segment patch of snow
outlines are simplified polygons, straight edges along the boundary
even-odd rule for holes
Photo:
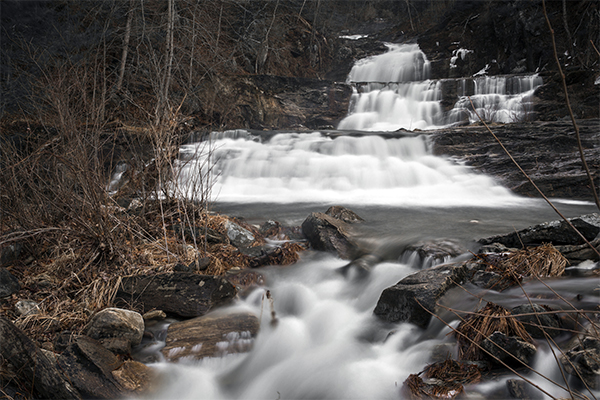
[[[600,76],[598,76],[595,81],[594,84],[596,85],[600,85]]]
[[[488,70],[489,70],[490,66],[489,64],[485,64],[487,65],[482,69],[473,75],[474,77],[479,76],[486,75]]]
[[[463,48],[459,48],[461,49],[453,50],[451,59],[450,64],[450,68],[456,68],[456,62],[459,56],[463,61],[467,53],[473,53],[473,50],[468,50]]]
[[[339,36],[340,39],[357,40],[368,37],[370,35],[365,34],[361,35],[362,34],[357,34],[353,35],[345,35]]]

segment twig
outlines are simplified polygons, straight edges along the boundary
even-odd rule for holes
[[[487,130],[495,139],[512,161],[517,167],[525,177],[533,186],[536,190],[541,196],[562,219],[571,227],[598,256],[600,259],[600,253],[587,239],[554,205],[544,194],[523,169],[506,148],[481,117],[477,112],[473,103],[469,96],[469,100],[473,108],[473,110],[479,119],[483,124]]]
[[[596,190],[593,177],[592,176],[586,161],[581,142],[580,132],[571,107],[567,89],[566,80],[558,58],[555,38],[554,31],[552,27],[546,11],[545,0],[542,0],[543,9],[545,18],[550,31],[553,47],[554,57],[561,77],[563,89],[565,97],[565,102],[570,115],[570,117],[574,127],[578,145],[581,160],[590,182],[590,187],[592,191],[595,203],[600,211],[600,199]]]

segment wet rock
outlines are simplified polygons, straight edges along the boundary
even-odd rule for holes
[[[185,321],[173,323],[169,327],[167,333],[166,344],[162,351],[167,360],[172,362],[182,358],[200,359],[206,357],[221,357],[227,354],[245,352],[250,350],[253,340],[259,329],[259,320],[254,314],[237,312],[233,314],[211,314]]]
[[[183,317],[194,317],[204,315],[214,308],[231,300],[236,296],[236,288],[225,279],[217,276],[202,275],[181,272],[179,273],[168,273],[153,275],[143,275],[124,277],[115,298],[115,305],[137,309],[142,311],[156,309],[162,310],[166,313],[177,315]]]
[[[500,332],[496,332],[483,340],[481,344],[483,348],[494,356],[493,358],[486,354],[486,356],[490,358],[490,361],[497,364],[504,363],[508,365],[515,365],[524,364],[528,365],[532,362],[537,350],[534,345],[514,336],[507,336]]]
[[[568,260],[571,265],[576,265],[584,261],[589,260],[594,260],[596,261],[600,259],[595,251],[586,244],[581,245],[574,245],[556,246],[556,249],[562,253],[564,257]],[[589,243],[600,253],[600,238],[595,239]]]
[[[600,339],[593,337],[585,337],[580,340],[578,344],[561,357],[561,362],[567,373],[579,380],[580,379],[589,387],[593,389],[600,389]]]
[[[9,272],[6,268],[0,267],[0,298],[7,297],[19,291],[21,288],[17,278]]]
[[[107,308],[94,315],[83,332],[88,336],[99,341],[106,348],[118,354],[128,354],[133,346],[140,344],[144,330],[144,321],[142,317],[139,313],[133,311],[115,308]]]
[[[137,395],[147,394],[157,387],[157,375],[156,370],[136,361],[128,360],[123,363],[119,369],[112,371],[112,375],[115,379],[124,389]]]
[[[375,315],[388,322],[410,322],[422,328],[426,328],[431,320],[431,313],[435,313],[436,303],[446,292],[464,279],[466,275],[465,263],[459,264],[448,264],[421,271],[404,278],[395,285],[384,290],[379,299],[374,311]]]
[[[79,336],[65,349],[58,359],[58,364],[60,368],[66,375],[69,381],[81,394],[84,398],[105,399],[120,398],[123,394],[123,387],[113,378],[111,372],[120,366],[120,360],[111,352],[105,348],[97,341],[86,336]]]
[[[148,321],[159,321],[164,319],[167,317],[165,312],[161,310],[153,310],[143,314],[142,318],[145,322]]]
[[[547,197],[578,199],[592,201],[588,178],[581,166],[581,161],[578,155],[577,143],[572,134],[573,124],[569,121],[525,122],[493,126],[492,129],[515,159],[536,183]],[[471,126],[467,127],[455,127],[432,131],[433,154],[456,157],[474,169],[494,177],[506,187],[519,194],[530,197],[540,197],[538,193],[517,168],[495,140],[484,127]],[[588,165],[598,165],[600,158],[598,147],[600,140],[599,119],[594,119],[577,120]],[[547,154],[552,154],[552,160],[548,159]],[[520,242],[513,246],[521,248]],[[550,96],[555,96],[556,92],[552,91]]]
[[[382,258],[376,255],[372,254],[368,254],[360,257],[352,261],[344,266],[336,270],[344,276],[347,276],[351,274],[355,274],[356,278],[361,279],[367,277],[370,273],[373,267],[384,260]]]
[[[555,337],[561,334],[561,322],[557,315],[546,313],[553,311],[549,306],[534,304],[526,304],[512,308],[511,312],[524,326],[527,331],[533,338],[540,339],[546,339],[545,331],[548,336]]]
[[[551,243],[554,245],[579,245],[583,244],[583,240],[577,234],[565,221],[558,221],[547,222],[515,232],[504,235],[481,239],[478,242],[484,245],[495,243],[500,243],[506,246],[520,248],[523,246],[537,246],[546,243]],[[594,240],[600,233],[600,214],[594,213],[570,219],[568,220],[590,241]]]
[[[331,206],[325,213],[325,214],[342,221],[348,223],[354,223],[363,222],[364,220],[354,212],[342,206]]]
[[[500,275],[494,272],[488,271],[476,271],[470,282],[479,287],[486,289],[492,289],[497,291],[501,291],[506,289],[512,286],[511,282],[505,279]]]
[[[231,243],[235,246],[239,248],[245,248],[250,246],[254,242],[255,238],[253,234],[248,230],[236,223],[228,220],[225,224],[225,228],[227,232],[227,235]]]
[[[515,399],[526,400],[542,400],[544,397],[543,393],[524,380],[518,379],[509,379],[506,383],[508,391],[511,397]]]
[[[416,254],[420,261],[412,260],[412,264],[420,265],[423,268],[428,268],[434,265],[449,261],[452,257],[456,257],[468,251],[459,241],[448,239],[442,239],[438,240],[433,240],[421,241],[407,247],[402,259],[408,258],[409,260],[411,254]]]
[[[17,374],[18,378],[28,385],[28,387],[33,388],[40,398],[80,399],[81,397],[77,390],[73,388],[65,378],[63,373],[56,366],[26,335],[6,318],[0,317],[0,357],[7,362]]]
[[[350,229],[350,225],[338,219],[332,217],[323,213],[311,213],[302,224],[302,231],[309,242],[312,248],[316,250],[333,252],[343,259],[352,259],[355,254],[358,253],[358,244],[351,238]]]

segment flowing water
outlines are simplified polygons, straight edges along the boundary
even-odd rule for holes
[[[443,121],[435,82],[428,81],[428,61],[416,45],[391,45],[387,54],[358,63],[348,80],[380,82],[356,91],[354,103],[338,131],[310,132],[254,132],[242,130],[214,133],[201,142],[182,146],[179,185],[185,195],[198,198],[198,190],[210,187],[215,210],[259,224],[271,218],[287,225],[299,225],[311,211],[324,211],[334,203],[350,207],[367,221],[358,228],[362,239],[384,247],[424,238],[454,238],[469,246],[474,239],[522,228],[557,217],[542,201],[517,197],[492,179],[448,159],[431,155],[427,135],[377,132],[399,128],[428,128]],[[246,399],[399,399],[403,380],[429,363],[431,352],[442,343],[451,343],[450,328],[437,323],[424,330],[406,323],[384,324],[372,315],[381,291],[421,268],[396,256],[376,265],[366,280],[347,279],[335,271],[347,262],[327,253],[306,252],[295,266],[265,268],[266,288],[256,289],[231,307],[231,312],[242,309],[261,317],[261,327],[249,353],[186,362],[153,364],[165,374],[159,398]],[[595,284],[588,279],[555,281],[561,291],[582,301],[596,301]],[[558,200],[558,206],[568,217],[593,212],[591,203]],[[468,390],[485,396],[505,396],[504,377]],[[473,297],[454,292],[445,300],[458,309],[471,310],[477,305]],[[535,364],[549,376],[558,377],[556,362],[548,362],[548,351],[541,351]],[[489,295],[506,306],[524,301],[517,292],[499,295],[494,292]],[[274,324],[264,296],[270,290],[277,319]],[[492,95],[509,96],[529,90],[537,83],[532,81],[532,86]],[[487,77],[476,86],[485,92],[493,92]],[[551,384],[543,383],[553,394],[564,397],[565,393]],[[539,296],[548,296],[548,289],[531,286]],[[507,84],[495,81],[498,92]],[[458,322],[448,317],[448,322],[454,327]]]

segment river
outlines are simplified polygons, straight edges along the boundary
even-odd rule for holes
[[[534,224],[558,218],[544,201],[516,196],[493,179],[445,157],[432,156],[426,132],[416,131],[411,135],[388,132],[397,129],[433,129],[446,124],[460,112],[440,116],[439,95],[430,92],[438,83],[428,81],[427,61],[416,45],[404,46],[391,45],[385,59],[375,58],[357,63],[348,80],[387,83],[358,86],[349,115],[337,131],[214,132],[203,141],[182,146],[178,187],[182,195],[197,198],[199,188],[212,200],[211,210],[243,218],[256,225],[271,219],[296,227],[313,211],[324,212],[330,205],[345,205],[366,220],[357,227],[361,239],[376,246],[394,247],[425,238],[453,238],[472,248],[476,239],[517,230]],[[422,267],[403,262],[401,257],[390,258],[374,266],[369,278],[354,281],[335,272],[347,262],[329,254],[307,251],[294,266],[264,268],[267,284],[237,301],[228,311],[245,310],[261,317],[261,328],[249,353],[185,362],[152,364],[164,374],[157,398],[224,399],[400,399],[402,384],[409,374],[419,373],[431,360],[431,352],[440,344],[452,342],[449,328],[435,323],[426,331],[407,323],[386,324],[374,317],[373,310],[382,291]],[[516,93],[488,93],[497,100],[480,106],[492,115],[510,102],[513,116],[527,111],[518,104],[532,85]],[[499,376],[493,381],[465,389],[475,398],[506,397],[506,376]],[[555,199],[557,207],[569,217],[594,212],[593,203]],[[562,379],[547,347],[541,346],[535,365],[549,377]],[[577,287],[595,300],[592,282],[578,279],[560,289],[567,293]],[[568,396],[567,392],[531,374],[533,378],[556,397]],[[472,309],[476,303],[462,292],[452,305]],[[265,290],[270,290],[277,321],[272,321]],[[518,295],[508,294],[506,300]]]

